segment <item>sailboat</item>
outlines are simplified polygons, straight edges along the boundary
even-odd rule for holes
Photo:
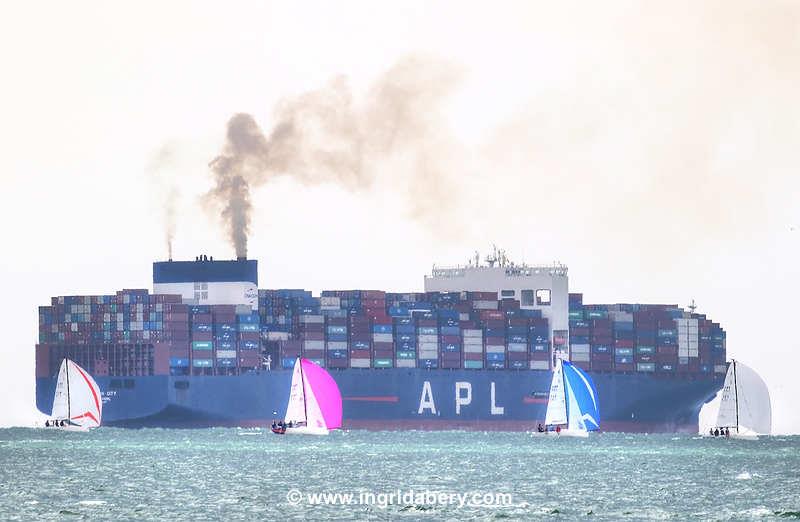
[[[273,423],[272,432],[278,434],[294,434],[327,435],[330,430],[341,427],[342,417],[342,401],[340,392],[336,383],[329,373],[312,361],[298,357],[295,363],[294,368],[285,418],[281,423]]]
[[[90,374],[72,360],[65,358],[60,367],[55,391],[51,416],[54,428],[69,431],[86,431],[101,425],[102,415],[102,396],[98,386]]]
[[[588,437],[588,432],[599,429],[600,418],[597,393],[592,380],[586,373],[568,361],[558,359],[551,383],[549,399],[546,414],[544,431],[533,433],[537,435],[553,435],[579,437]]]
[[[759,435],[769,435],[771,431],[771,403],[768,389],[762,378],[752,369],[738,361],[732,360],[727,372],[723,387],[721,400],[717,419],[716,428],[727,429],[731,438],[750,440],[757,440]]]

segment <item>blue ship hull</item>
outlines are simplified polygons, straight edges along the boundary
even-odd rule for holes
[[[503,371],[399,369],[359,369],[330,370],[343,395],[344,427],[372,429],[440,429],[529,430],[544,420],[551,375],[551,371]],[[130,427],[160,426],[165,427],[239,426],[267,425],[285,413],[292,370],[280,370],[237,376],[197,376],[101,377],[95,378],[104,394],[103,424]],[[722,387],[722,377],[687,378],[631,373],[590,373],[598,391],[602,430],[640,432],[697,432],[699,409]],[[37,378],[37,408],[47,415],[51,411],[55,378]]]

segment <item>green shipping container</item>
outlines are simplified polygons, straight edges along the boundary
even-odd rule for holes
[[[393,360],[391,359],[374,359],[373,363],[373,367],[376,368],[392,368],[393,366]]]
[[[473,360],[465,360],[464,363],[464,368],[467,369],[482,369],[483,367],[483,361]]]
[[[196,367],[213,367],[213,360],[211,359],[200,359],[194,358],[192,362],[193,366]]]
[[[211,341],[196,341],[192,342],[192,349],[195,350],[212,350],[213,348],[213,342]]]
[[[582,320],[584,317],[584,312],[581,310],[577,310],[575,311],[569,311],[569,320]]]
[[[642,372],[654,372],[655,370],[655,363],[637,363],[637,371]]]
[[[396,358],[399,359],[412,359],[410,360],[416,359],[416,352],[414,351],[399,351],[397,352],[396,353]]]
[[[639,354],[654,354],[655,352],[655,347],[653,346],[640,345],[636,347],[636,353]]]

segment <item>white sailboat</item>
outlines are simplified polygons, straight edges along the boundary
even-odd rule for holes
[[[752,369],[738,361],[732,360],[727,372],[723,387],[719,411],[717,418],[716,429],[728,429],[730,438],[750,440],[757,440],[759,435],[769,435],[771,431],[771,403],[768,389],[762,378]]]
[[[298,357],[295,364],[291,382],[290,393],[285,417],[280,425],[273,424],[272,431],[277,434],[329,435],[329,429],[339,428],[341,424],[341,397],[335,382],[326,371],[311,361],[305,360]],[[315,391],[315,387],[317,392],[323,394],[319,399],[323,399],[325,414]]]
[[[588,432],[598,430],[600,421],[596,390],[590,377],[584,372],[567,361],[558,359],[551,383],[549,399],[546,414],[544,431],[537,431],[533,435],[552,435],[576,437],[588,437]]]
[[[93,378],[82,368],[73,361],[65,358],[60,367],[55,391],[51,416],[53,428],[69,431],[86,431],[101,425],[102,417],[102,398],[100,390]]]

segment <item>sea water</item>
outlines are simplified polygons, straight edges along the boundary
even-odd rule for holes
[[[148,429],[130,430],[103,427],[87,434],[28,429],[0,429],[0,520],[58,519],[274,519],[278,520],[329,519],[431,520],[568,519],[590,517],[601,520],[640,519],[696,519],[700,520],[800,518],[800,437],[770,437],[754,442],[672,435],[593,434],[589,439],[535,437],[522,433],[440,432],[397,431],[391,432],[337,431],[326,437],[274,435],[267,430],[225,429],[187,430]]]

